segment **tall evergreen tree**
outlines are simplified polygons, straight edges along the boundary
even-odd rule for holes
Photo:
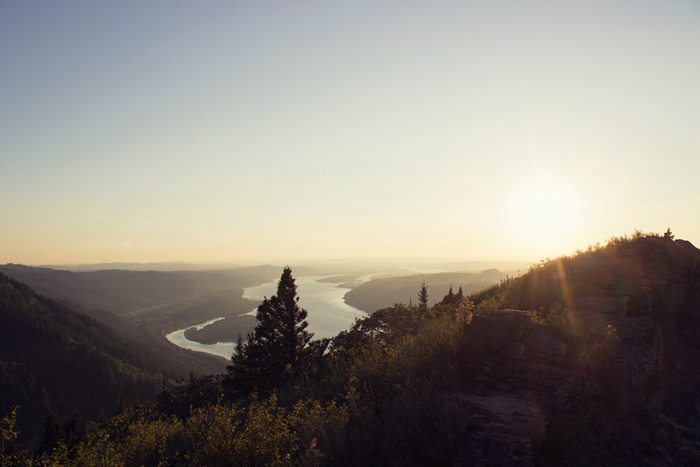
[[[427,286],[423,283],[419,291],[418,297],[419,301],[419,305],[418,307],[419,311],[423,311],[421,312],[427,311],[428,307],[427,305],[428,303],[428,295]]]
[[[225,384],[228,388],[238,392],[248,392],[254,389],[264,391],[280,386],[284,380],[291,378],[304,362],[308,353],[308,345],[313,335],[306,330],[308,326],[306,310],[298,306],[297,286],[290,267],[285,267],[277,287],[277,294],[269,298],[265,298],[257,310],[258,325],[248,334],[245,342],[239,337],[235,352],[231,359]]]
[[[456,295],[455,296],[455,302],[460,304],[464,297],[462,286],[460,286]]]
[[[452,285],[450,285],[449,290],[447,295],[443,297],[442,303],[447,304],[449,304],[448,305],[453,303],[455,299],[455,294],[454,294]]]

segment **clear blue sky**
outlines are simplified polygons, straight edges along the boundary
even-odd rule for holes
[[[51,263],[182,260],[205,261],[388,257],[448,257],[456,259],[532,259],[559,254],[636,229],[660,231],[670,225],[678,236],[700,243],[700,3],[696,1],[390,2],[354,1],[218,1],[188,2],[0,1],[0,262]]]

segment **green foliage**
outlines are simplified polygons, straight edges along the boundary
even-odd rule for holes
[[[465,432],[468,418],[462,403],[451,395],[458,380],[456,358],[464,325],[450,312],[438,306],[422,313],[415,307],[396,305],[365,318],[331,341],[315,341],[307,346],[309,356],[303,372],[298,372],[275,392],[263,397],[253,395],[234,403],[220,400],[221,380],[216,378],[192,378],[187,385],[166,391],[160,398],[156,409],[134,406],[125,408],[119,415],[94,428],[80,440],[58,444],[53,450],[37,457],[39,465],[357,465],[447,464],[455,456]]]
[[[17,425],[22,433],[20,441],[27,443],[37,443],[42,432],[46,431],[45,422],[54,419],[62,426],[76,414],[93,419],[113,414],[119,402],[133,399],[154,397],[162,385],[164,377],[156,372],[150,361],[145,361],[130,342],[117,336],[109,329],[64,305],[38,295],[27,286],[0,275],[0,388],[0,413],[7,413],[15,404],[23,407],[17,417]],[[55,437],[50,444],[56,443]]]
[[[14,443],[19,435],[19,433],[16,428],[18,406],[14,406],[0,421],[0,466],[10,465],[15,462],[17,457],[14,453]]]
[[[261,401],[254,397],[245,405],[215,404],[194,409],[185,420],[142,409],[129,409],[111,420],[102,428],[71,449],[64,445],[39,458],[38,465],[203,465],[250,465],[269,466],[318,465],[324,458],[317,445],[340,445],[343,440],[341,432],[348,420],[347,411],[333,403],[327,404],[300,401],[287,409],[278,403],[276,396],[272,396]],[[32,462],[25,458],[26,465]]]
[[[426,286],[424,282],[419,290],[418,297],[419,304],[418,307],[419,311],[423,312],[427,311],[428,307],[428,292]]]
[[[341,332],[331,342],[330,346],[332,350],[330,356],[336,358],[340,355],[347,357],[365,346],[374,345],[385,347],[396,344],[409,335],[415,335],[419,330],[424,320],[430,318],[429,314],[419,312],[418,308],[411,305],[396,304],[391,307],[378,310],[366,318],[357,321],[349,330]]]
[[[471,322],[475,308],[474,304],[472,300],[468,298],[462,298],[459,304],[456,308],[454,316],[456,321],[465,324],[467,324]]]
[[[639,293],[643,273],[633,261],[622,261],[630,255],[643,256],[650,252],[674,247],[674,243],[656,233],[647,233],[636,230],[631,236],[620,236],[609,239],[605,245],[597,244],[589,246],[586,251],[577,251],[575,255],[543,260],[533,265],[525,276],[510,278],[471,296],[477,311],[488,311],[505,308],[521,309],[537,312],[541,309],[548,309],[558,303],[574,312],[571,301],[576,297],[597,295],[606,297],[617,296],[633,296]],[[607,269],[600,269],[600,264],[605,264]]]
[[[562,306],[560,303],[557,302],[546,308],[540,307],[536,313],[536,318],[542,323],[558,331],[559,335],[565,335],[571,331],[573,316],[571,310]]]
[[[223,390],[222,385],[223,375],[211,375],[199,377],[192,375],[188,381],[179,381],[178,385],[165,389],[157,398],[156,407],[159,412],[170,415],[174,415],[181,419],[186,418],[190,413],[192,409],[214,404],[222,400],[223,396]]]
[[[277,287],[277,294],[266,300],[257,308],[257,325],[244,342],[240,338],[228,369],[228,377],[225,381],[225,386],[235,393],[246,394],[254,390],[266,392],[278,387],[285,381],[292,379],[307,361],[309,356],[308,345],[313,335],[305,329],[309,326],[306,320],[307,311],[298,306],[297,287],[290,267],[285,267]]]
[[[443,297],[442,302],[442,303],[447,304],[451,304],[453,303],[455,299],[455,295],[453,291],[452,285],[450,285],[448,293]]]
[[[543,324],[552,329],[566,346],[567,360],[583,377],[586,383],[573,393],[565,414],[552,414],[546,440],[540,452],[543,465],[636,465],[619,459],[638,460],[641,450],[666,449],[675,442],[688,450],[678,458],[694,458],[697,464],[697,417],[687,415],[697,401],[696,391],[678,404],[680,416],[668,409],[692,383],[684,377],[679,378],[683,383],[672,383],[674,370],[664,373],[664,366],[674,359],[651,345],[662,346],[668,336],[657,325],[665,319],[687,316],[689,309],[697,310],[695,299],[697,292],[697,250],[685,242],[675,240],[669,229],[664,235],[636,231],[631,235],[612,238],[604,244],[597,244],[575,254],[541,262],[533,266],[527,274],[472,295],[478,311],[502,308],[528,310]],[[695,342],[697,320],[685,321]],[[673,416],[673,428],[667,430],[660,427]],[[661,441],[652,438],[658,436],[669,437]],[[658,466],[672,463],[657,462]],[[675,397],[668,396],[674,390]]]

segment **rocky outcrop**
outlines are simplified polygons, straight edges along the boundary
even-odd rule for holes
[[[461,357],[463,382],[467,390],[459,396],[469,405],[470,429],[460,456],[465,465],[501,466],[533,465],[546,436],[548,421],[562,411],[566,404],[574,399],[584,380],[584,374],[569,353],[567,347],[550,328],[535,321],[531,313],[513,310],[476,314],[466,330],[465,343]]]
[[[460,359],[464,390],[457,396],[469,406],[471,426],[460,455],[461,465],[700,465],[700,252],[690,243],[651,236],[614,244],[603,249],[548,264],[513,282],[505,292],[504,306],[518,308],[477,313],[466,329]]]

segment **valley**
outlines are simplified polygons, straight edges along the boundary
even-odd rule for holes
[[[118,269],[91,271],[89,266],[82,266],[75,271],[17,265],[0,265],[0,272],[29,285],[52,298],[69,304],[85,314],[149,347],[163,349],[173,343],[177,348],[168,348],[164,353],[182,361],[180,375],[190,371],[200,374],[220,371],[224,364],[219,358],[229,358],[239,335],[244,337],[255,325],[255,309],[264,297],[274,294],[279,267],[271,266],[244,267],[224,270],[164,271]],[[346,274],[337,274],[342,266],[324,267],[331,275],[318,275],[319,269],[302,266],[297,280],[302,306],[309,310],[309,329],[317,338],[332,337],[351,326],[354,321],[377,309],[396,303],[413,301],[422,282],[428,285],[433,302],[440,300],[451,284],[456,289],[461,286],[468,294],[507,276],[496,269],[479,273],[452,273],[412,274],[410,268],[392,267],[376,268],[369,274],[355,270]]]

